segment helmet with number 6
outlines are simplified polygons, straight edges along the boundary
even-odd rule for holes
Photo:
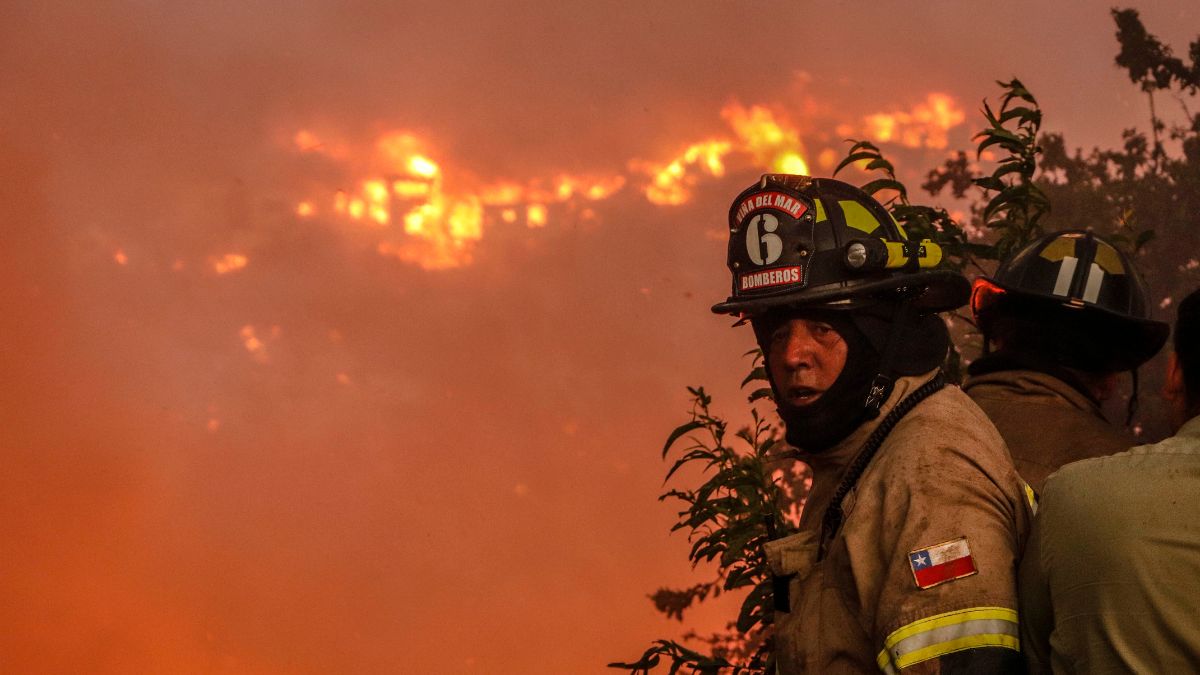
[[[967,303],[971,285],[956,271],[938,268],[942,250],[931,241],[913,242],[879,202],[857,188],[837,180],[785,174],[766,174],[734,200],[729,213],[728,266],[732,274],[732,296],[711,308],[716,313],[751,316],[782,307],[819,306],[830,309],[850,309],[881,299],[907,299],[920,314],[950,310]]]

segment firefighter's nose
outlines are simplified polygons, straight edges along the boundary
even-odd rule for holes
[[[803,325],[794,325],[789,330],[783,345],[783,362],[789,369],[797,369],[813,366],[816,349],[817,345],[812,335],[807,331]]]

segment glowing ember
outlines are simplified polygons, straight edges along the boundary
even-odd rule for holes
[[[128,261],[128,257],[122,249],[117,249],[113,255],[113,259],[117,264],[122,266],[127,265]]]
[[[316,135],[306,130],[302,130],[297,132],[293,138],[293,142],[298,149],[303,152],[312,152],[316,151],[323,145]]]
[[[556,181],[555,196],[557,201],[566,201],[577,194],[593,201],[607,198],[622,188],[626,182],[623,176],[615,176],[607,178],[585,178],[562,175],[558,177]]]
[[[253,355],[255,359],[263,362],[267,361],[265,344],[257,337],[256,330],[253,325],[245,325],[240,329],[239,334],[242,339],[246,351]]]
[[[438,165],[430,160],[419,155],[414,155],[408,159],[408,170],[414,175],[426,178],[432,178],[438,175],[439,171]]]
[[[547,209],[545,205],[539,204],[532,204],[527,207],[526,218],[528,227],[533,228],[546,226],[547,218]]]
[[[430,192],[431,188],[430,183],[407,180],[397,180],[392,183],[393,194],[397,197],[403,199],[414,199],[427,196]]]
[[[366,213],[371,221],[381,225],[386,225],[390,220],[390,209],[389,205],[390,195],[387,183],[381,180],[370,180],[363,183],[362,192],[364,196],[364,205]]]
[[[298,204],[296,208],[296,214],[301,217],[309,217],[315,214],[315,207],[311,202],[305,201]]]
[[[248,263],[248,258],[244,255],[236,253],[230,253],[212,261],[212,267],[217,274],[222,275],[245,268]]]
[[[277,340],[281,333],[281,328],[277,325],[272,325],[266,335],[262,338],[254,325],[246,324],[238,332],[245,349],[257,362],[266,364],[269,360],[267,350],[267,340]]]
[[[481,193],[480,197],[484,204],[489,205],[514,205],[520,202],[524,198],[525,189],[519,184],[506,182],[486,187]]]

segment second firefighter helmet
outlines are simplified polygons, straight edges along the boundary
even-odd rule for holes
[[[783,174],[767,174],[736,197],[729,211],[730,236],[727,261],[732,277],[731,297],[711,309],[718,314],[753,315],[784,307],[821,307],[831,309],[849,309],[880,299],[907,299],[920,314],[950,310],[965,304],[970,294],[970,283],[958,272],[940,267],[942,248],[930,241],[912,242],[884,207],[861,189],[833,179]]]
[[[978,325],[985,337],[992,337],[1005,317],[1040,317],[1043,332],[1056,330],[1052,324],[1073,326],[1070,333],[1091,344],[1075,346],[1074,351],[1087,352],[1093,362],[1090,369],[1113,371],[1133,369],[1150,359],[1162,348],[1169,334],[1169,324],[1151,319],[1146,287],[1128,256],[1110,243],[1088,231],[1066,230],[1045,235],[1020,250],[1001,264],[992,278],[978,277],[973,285],[971,306]]]

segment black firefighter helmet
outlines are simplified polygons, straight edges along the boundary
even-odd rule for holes
[[[829,309],[852,309],[880,299],[907,300],[917,313],[926,314],[954,309],[966,303],[970,292],[969,282],[955,270],[936,269],[942,257],[941,248],[931,241],[913,242],[882,205],[860,189],[837,180],[785,174],[764,174],[758,182],[741,193],[733,202],[729,214],[728,266],[732,274],[732,296],[711,308],[714,313],[753,316],[776,308],[818,306]]]
[[[1146,287],[1128,257],[1116,247],[1090,232],[1081,230],[1068,230],[1049,234],[1026,246],[1001,264],[993,278],[978,277],[973,285],[971,307],[985,339],[994,337],[1001,322],[1006,318],[1017,317],[1033,323],[1037,332],[1061,334],[1061,340],[1046,334],[1045,344],[1054,345],[1058,361],[1080,361],[1062,364],[1096,372],[1113,372],[1135,369],[1155,355],[1164,345],[1169,333],[1168,324],[1150,318]],[[1057,344],[1065,339],[1074,340],[1077,344]]]

